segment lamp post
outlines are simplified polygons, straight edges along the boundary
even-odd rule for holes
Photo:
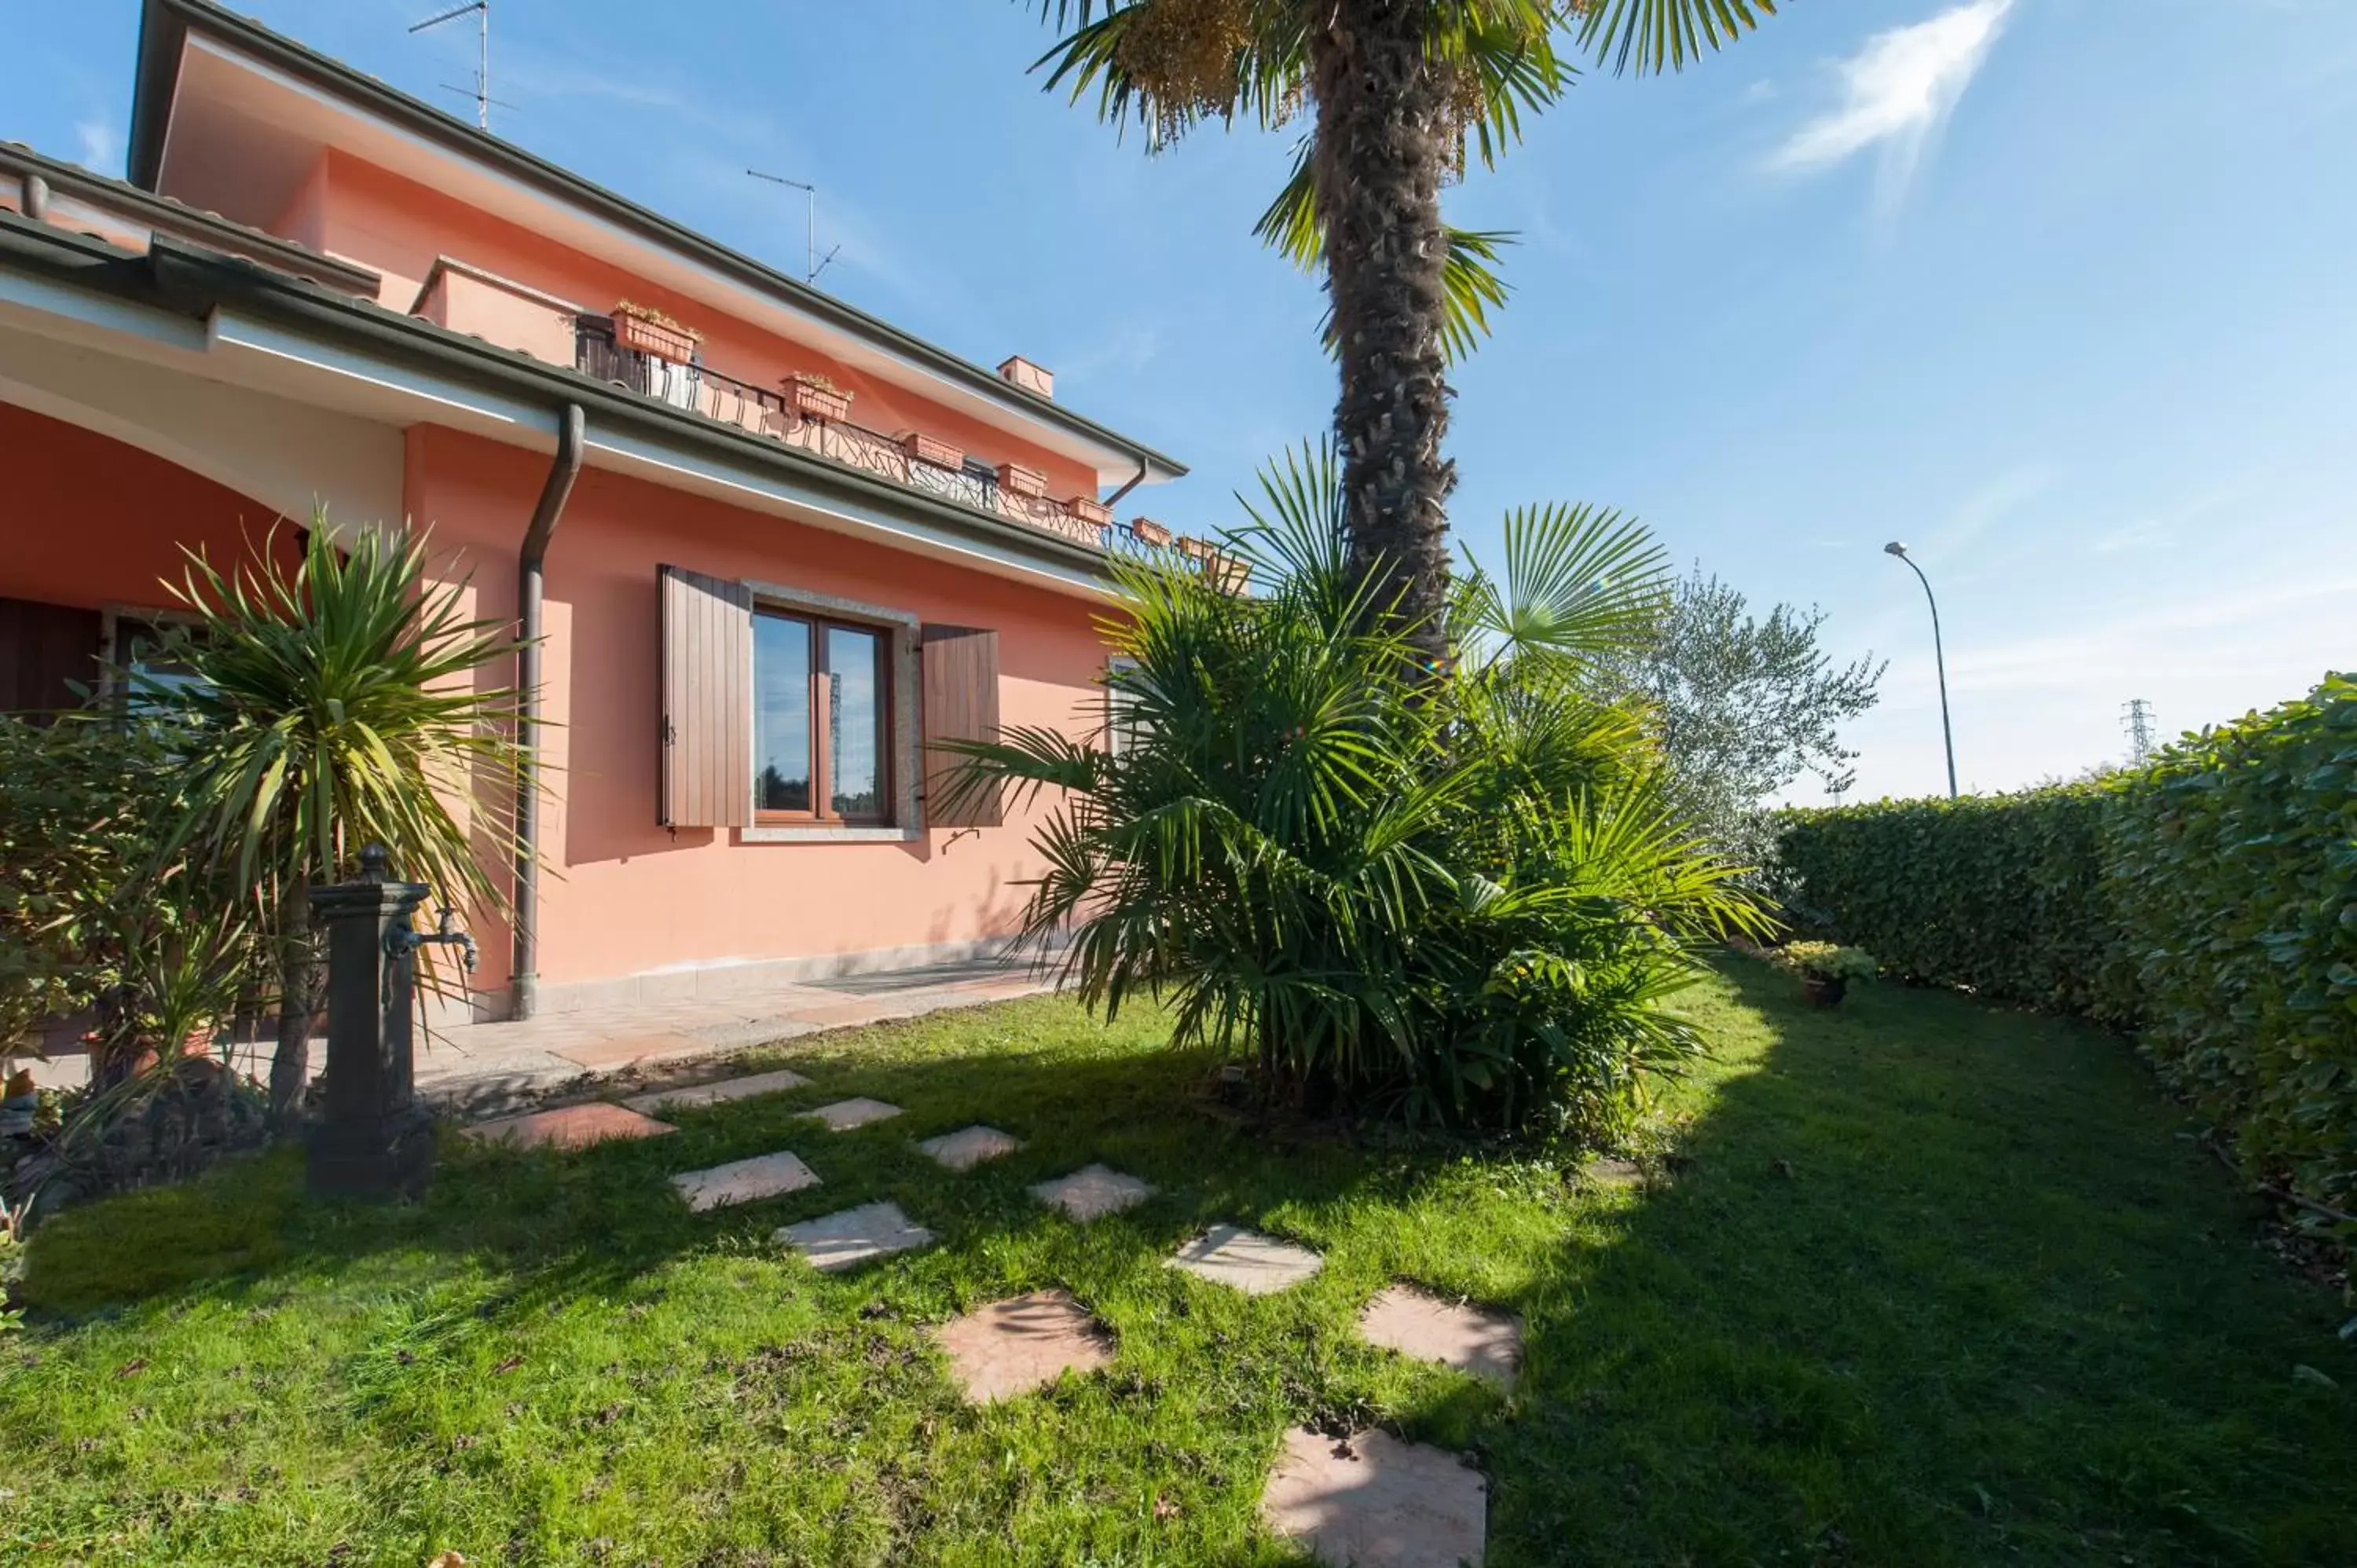
[[[1913,571],[1924,587],[1932,613],[1950,799],[1955,799],[1958,793],[1952,727],[1944,669],[1944,658],[1936,598],[1926,576],[1909,554],[1904,543],[1895,541],[1885,544],[1885,553],[1901,560]]]

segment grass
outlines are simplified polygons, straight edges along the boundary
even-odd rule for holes
[[[1166,1052],[1150,1015],[1101,1029],[1067,1004],[1040,1000],[802,1042],[748,1060],[802,1069],[817,1081],[793,1095],[676,1114],[678,1136],[562,1155],[444,1146],[439,1183],[425,1206],[375,1210],[307,1206],[287,1155],[70,1213],[36,1236],[27,1285],[36,1321],[0,1358],[0,1555],[9,1562],[418,1564],[448,1547],[473,1563],[1254,1564],[1296,1561],[1254,1525],[1258,1485],[1289,1422],[1370,1418],[1473,1454],[1492,1479],[1491,1563],[2344,1563],[2357,1530],[2357,1355],[2335,1337],[2341,1305],[2255,1246],[2254,1215],[2117,1041],[1945,996],[1868,986],[1832,1015],[1800,1010],[1779,976],[1739,963],[1695,1003],[1721,1056],[1665,1104],[1663,1178],[1629,1190],[1571,1183],[1550,1160],[1263,1139],[1189,1108],[1207,1062]],[[960,1402],[927,1330],[962,1309],[1050,1283],[1068,1286],[1120,1337],[1109,1370],[986,1410]],[[1369,1348],[1351,1333],[1358,1305],[1396,1276],[1511,1306],[1526,1318],[1528,1370],[1513,1396]],[[1321,1249],[1326,1271],[1282,1295],[1245,1299],[1160,1266],[1178,1240],[1213,1219],[1239,1219]],[[888,1196],[942,1237],[929,1252],[822,1278],[768,1240],[778,1224]],[[791,1144],[826,1185],[772,1203],[692,1217],[669,1196],[667,1173]],[[1094,1158],[1150,1178],[1161,1197],[1083,1230],[1041,1210],[1024,1187]],[[1020,1155],[960,1177],[932,1168],[909,1142],[979,1119],[1027,1139]],[[854,1093],[906,1106],[901,1119],[839,1136],[790,1120],[793,1110]]]

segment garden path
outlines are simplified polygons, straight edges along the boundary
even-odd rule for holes
[[[1305,1428],[1289,1433],[1265,1483],[1261,1515],[1273,1533],[1297,1541],[1326,1563],[1368,1568],[1478,1568],[1483,1554],[1489,1485],[1463,1456],[1374,1430],[1325,1432]],[[1113,1365],[1120,1354],[1113,1334],[1060,1284],[980,1305],[937,1328],[933,1334],[965,1396],[979,1404],[1015,1401],[1071,1373],[1084,1377]],[[1518,1320],[1399,1283],[1367,1303],[1359,1327],[1370,1343],[1510,1387],[1522,1359]],[[807,1078],[776,1071],[667,1090],[619,1104],[598,1101],[476,1122],[468,1137],[572,1151],[600,1141],[655,1137],[679,1130],[649,1113],[718,1104],[809,1086]],[[868,1200],[778,1230],[773,1238],[826,1273],[841,1272],[932,1245],[936,1235],[892,1201]],[[1280,1293],[1317,1274],[1324,1261],[1312,1250],[1222,1223],[1187,1240],[1166,1261],[1215,1288],[1262,1296]],[[691,1210],[756,1201],[823,1184],[794,1150],[781,1149],[711,1168],[676,1173],[671,1181]],[[1094,1163],[1030,1189],[1039,1201],[1082,1225],[1146,1204],[1156,1193],[1144,1180]],[[916,1143],[930,1158],[960,1174],[1019,1149],[1018,1141],[982,1123]],[[856,1098],[807,1112],[814,1137],[847,1135],[897,1118],[899,1106]]]

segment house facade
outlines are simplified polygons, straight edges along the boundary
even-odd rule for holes
[[[1130,542],[1112,510],[1136,487],[1177,478],[1179,464],[1056,403],[1049,373],[1017,358],[994,371],[967,362],[204,0],[146,0],[126,182],[0,146],[0,709],[59,707],[107,660],[132,660],[168,612],[183,545],[222,562],[293,548],[320,507],[331,530],[409,520],[481,617],[515,621],[537,640],[523,667],[483,671],[485,683],[532,688],[546,788],[524,811],[535,864],[509,868],[522,917],[483,939],[475,1016],[526,1015],[973,955],[1013,930],[1025,897],[1030,830],[1050,807],[951,797],[928,743],[1028,724],[1090,730],[1102,724],[1108,559]]]

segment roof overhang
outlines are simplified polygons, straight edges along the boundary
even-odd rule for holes
[[[505,218],[730,315],[815,348],[864,372],[1092,468],[1102,484],[1177,478],[1186,466],[889,324],[325,56],[203,0],[145,0],[132,121],[129,176],[136,186],[224,210],[278,182],[288,198],[319,150],[335,148]]]
[[[455,332],[286,277],[264,267],[156,235],[143,255],[90,236],[67,233],[0,209],[0,319],[21,318],[90,348],[146,358],[210,379],[398,427],[429,422],[536,451],[552,450],[558,410],[577,403],[587,415],[591,464],[1058,592],[1102,600],[1110,595],[1111,571],[1105,553],[990,515]]]

